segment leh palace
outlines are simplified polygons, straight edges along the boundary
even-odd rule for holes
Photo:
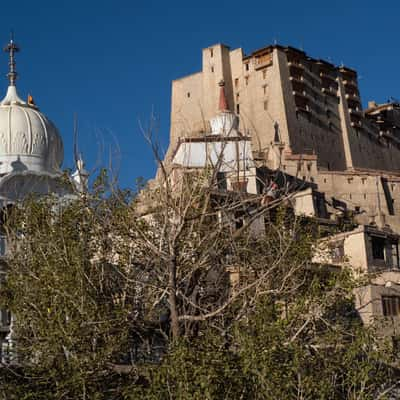
[[[315,261],[336,268],[349,264],[356,272],[370,273],[370,281],[356,292],[356,307],[362,320],[367,324],[376,318],[382,318],[382,333],[393,336],[398,334],[400,318],[400,263],[398,246],[400,231],[400,104],[393,102],[380,104],[370,101],[366,110],[362,107],[355,70],[310,57],[302,51],[289,47],[272,45],[245,55],[242,49],[233,49],[220,44],[202,50],[202,71],[172,82],[170,144],[164,160],[169,179],[176,180],[186,172],[202,170],[211,164],[218,167],[218,189],[223,193],[237,193],[262,204],[277,200],[284,194],[289,201],[295,215],[303,215],[314,220],[329,233],[321,243],[329,250],[317,255]],[[0,199],[5,209],[32,192],[42,194],[54,193],[62,199],[76,194],[62,184],[63,143],[56,127],[39,109],[30,96],[25,102],[17,95],[15,57],[18,47],[11,40],[5,49],[9,54],[8,89],[0,103]],[[3,309],[0,316],[0,338],[4,355],[12,334],[12,317]],[[76,172],[70,178],[78,192],[84,190],[88,178],[82,160],[78,160]],[[1,263],[6,265],[7,248],[4,234],[0,238]],[[236,227],[247,224],[246,216],[234,216]],[[159,170],[156,179],[148,184],[150,188],[160,183]],[[261,235],[264,221],[257,221],[257,232]]]
[[[172,82],[172,98],[170,144],[164,160],[171,178],[177,181],[183,173],[198,170],[210,165],[218,168],[218,188],[227,193],[238,192],[263,204],[286,195],[295,214],[311,218],[329,233],[321,242],[321,250],[314,260],[337,269],[347,264],[358,273],[365,273],[368,283],[355,293],[357,312],[365,324],[379,318],[382,334],[396,336],[400,327],[400,275],[399,252],[400,216],[400,105],[394,101],[382,104],[369,101],[367,109],[363,109],[355,70],[310,57],[304,52],[294,48],[272,45],[245,55],[241,48],[232,50],[224,45],[218,44],[202,50],[202,71]],[[246,225],[246,217],[235,217],[236,226]],[[257,229],[262,231],[263,221],[258,221]]]

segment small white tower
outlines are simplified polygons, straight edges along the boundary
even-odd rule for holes
[[[79,154],[79,156],[76,162],[76,170],[71,176],[76,189],[79,193],[83,193],[87,191],[88,187],[89,172],[85,169],[85,165],[81,154]]]

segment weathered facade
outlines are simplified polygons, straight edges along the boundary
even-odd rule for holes
[[[380,105],[369,101],[368,109],[363,110],[355,70],[310,57],[301,50],[277,45],[269,46],[245,56],[242,49],[231,49],[224,45],[218,44],[202,50],[202,71],[172,82],[170,146],[166,156],[166,164],[173,167],[196,168],[206,165],[204,153],[212,141],[214,149],[225,143],[235,141],[246,148],[246,152],[237,153],[237,164],[227,176],[227,182],[234,168],[246,183],[243,187],[250,193],[262,195],[271,190],[271,173],[266,175],[263,171],[278,172],[285,182],[272,182],[282,188],[288,180],[299,182],[292,197],[295,212],[317,218],[321,223],[334,224],[349,214],[358,228],[329,239],[334,245],[326,263],[336,265],[350,264],[356,271],[375,274],[370,284],[360,289],[356,302],[361,317],[367,323],[375,318],[391,318],[393,328],[400,314],[400,272],[398,248],[400,227],[400,105],[394,102]],[[231,120],[238,118],[233,135],[219,132],[219,136],[215,134],[215,116],[219,108],[219,113],[229,113]],[[225,111],[221,107],[221,89],[217,85],[222,81],[224,85],[223,90]],[[228,183],[227,190],[237,190],[237,186]],[[385,332],[392,335],[393,329]]]

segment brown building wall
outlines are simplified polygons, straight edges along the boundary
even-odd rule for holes
[[[272,46],[254,52],[249,56],[244,56],[242,49],[231,50],[226,46],[219,44],[203,49],[202,72],[174,81],[172,87],[171,143],[174,147],[177,137],[184,135],[200,135],[208,131],[208,120],[216,114],[218,105],[218,82],[223,78],[229,108],[240,115],[240,130],[251,136],[254,151],[267,151],[270,145],[277,137],[276,125],[278,126],[279,140],[285,144],[285,149],[295,154],[316,154],[318,165],[321,169],[340,171],[353,168],[365,168],[391,171],[400,170],[400,145],[395,141],[379,134],[380,129],[371,116],[367,120],[363,113],[360,100],[356,72],[347,68],[337,67],[324,61],[309,58],[304,52],[291,48]]]

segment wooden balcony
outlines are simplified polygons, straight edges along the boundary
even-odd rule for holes
[[[270,51],[270,53],[261,54],[261,55],[255,57],[255,67],[254,65],[255,70],[256,70],[268,67],[268,66],[272,65],[273,61],[272,56],[273,55]]]
[[[350,69],[345,67],[340,67],[339,70],[342,76],[342,79],[345,81],[352,81],[356,82],[357,76],[357,75],[356,71]]]
[[[354,88],[354,89],[358,90],[358,86],[357,82],[353,79],[344,79],[343,81],[343,85],[346,87]]]
[[[303,92],[299,92],[293,91],[293,95],[295,100],[296,106],[301,106],[305,108],[306,105],[309,105],[309,99],[307,96],[305,91]]]
[[[360,103],[360,99],[358,95],[354,93],[347,93],[346,92],[345,97],[348,101],[359,103]]]
[[[351,125],[353,128],[358,128],[358,129],[362,127],[362,123],[360,122],[353,122],[352,120]]]
[[[351,97],[346,97],[349,109],[362,109],[360,99],[358,97],[350,96]]]
[[[352,117],[357,118],[362,118],[364,115],[362,111],[361,110],[353,109],[349,109],[349,112]]]
[[[351,113],[350,112],[350,116],[351,126],[356,127],[361,127],[362,125],[362,116],[357,114]]]
[[[329,72],[324,71],[320,71],[320,75],[319,73],[321,79],[329,80],[331,82],[336,82],[336,76]]]
[[[291,70],[291,75],[293,75],[292,72],[293,70],[295,75],[296,73],[296,71],[302,73],[305,69],[304,65],[300,62],[298,62],[291,61],[287,63],[289,64],[288,65],[290,72]]]
[[[293,82],[294,81],[300,82],[303,83],[305,81],[303,75],[299,74],[295,75],[293,75],[289,77],[289,80]]]
[[[345,93],[350,95],[354,95],[358,97],[359,97],[359,93],[358,88],[351,86],[344,86]]]
[[[337,94],[337,90],[336,90],[331,87],[325,87],[321,89],[321,90],[323,94],[331,96],[337,99],[338,98]]]
[[[305,94],[306,85],[305,84],[303,81],[293,80],[292,81],[292,87],[294,92],[301,93]]]

